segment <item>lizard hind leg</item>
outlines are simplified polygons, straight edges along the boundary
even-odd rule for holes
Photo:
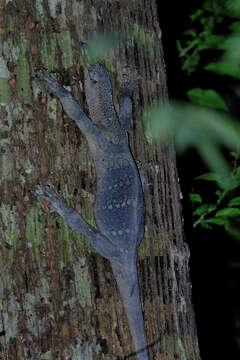
[[[53,208],[51,212],[56,211],[66,222],[72,229],[77,231],[82,234],[87,238],[98,253],[107,259],[112,258],[117,256],[118,250],[115,244],[109,239],[100,232],[85,221],[80,214],[70,207],[69,207],[60,193],[56,192],[51,184],[39,186],[37,190],[32,192],[39,200],[43,199],[48,200],[51,204]]]

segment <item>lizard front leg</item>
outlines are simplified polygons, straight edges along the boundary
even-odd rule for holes
[[[53,76],[50,76],[48,72],[44,71],[39,71],[37,75],[39,76],[37,78],[45,90],[53,94],[58,97],[62,104],[65,111],[70,118],[75,121],[79,128],[85,135],[98,132],[97,126],[92,122],[82,109],[81,107],[74,98],[72,94],[61,85],[58,82]]]
[[[136,87],[136,83],[139,76],[136,69],[131,67],[127,67],[124,74],[122,74],[121,84],[121,94],[119,108],[119,121],[122,127],[125,131],[128,131],[130,127],[132,118],[132,96]]]
[[[132,115],[132,102],[131,98],[132,94],[133,91],[132,86],[129,82],[130,81],[126,81],[122,89],[122,94],[120,98],[119,111],[119,121],[122,127],[125,131],[128,131],[131,125]]]
[[[85,236],[96,250],[99,254],[108,259],[118,256],[117,247],[106,237],[98,231],[92,227],[84,220],[80,214],[68,206],[60,194],[56,192],[50,184],[39,187],[37,191],[33,191],[33,194],[39,199],[46,199],[51,203],[53,207],[51,212],[55,211],[62,217],[72,229],[77,231]]]
[[[129,94],[122,94],[121,99],[120,97],[119,112],[119,120],[122,127],[125,131],[128,131],[131,125],[132,115],[132,102],[130,97]]]

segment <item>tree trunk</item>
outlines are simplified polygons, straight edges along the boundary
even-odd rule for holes
[[[167,100],[166,76],[161,45],[161,34],[157,17],[155,1],[80,1],[76,0],[62,1],[0,1],[0,234],[0,359],[26,360],[33,359],[136,359],[124,309],[109,262],[96,253],[85,238],[80,234],[71,230],[57,214],[46,214],[48,203],[43,201],[41,205],[31,193],[37,185],[52,182],[56,188],[62,191],[69,204],[80,212],[89,223],[94,224],[93,207],[96,189],[95,171],[86,141],[72,120],[67,117],[57,99],[41,92],[38,84],[34,79],[34,68],[44,68],[60,73],[62,81],[70,82],[72,93],[87,112],[83,94],[82,76],[84,65],[79,49],[82,41],[86,42],[94,32],[111,31],[134,32],[140,41],[130,40],[120,44],[108,66],[112,77],[114,101],[117,107],[119,96],[119,82],[117,77],[127,60],[135,65],[140,76],[139,84],[134,93],[134,120],[128,137],[134,158],[142,163],[146,185],[144,189],[145,203],[145,237],[139,249],[138,269],[149,355],[150,359],[173,360],[200,360],[194,316],[191,301],[191,287],[188,268],[189,250],[184,242],[179,189],[174,152],[171,146],[148,143],[143,135],[141,121],[143,107],[160,97],[163,101]]]

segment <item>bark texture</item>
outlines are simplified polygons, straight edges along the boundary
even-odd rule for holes
[[[62,81],[70,85],[76,98],[87,112],[83,94],[82,74],[84,66],[79,49],[82,41],[87,41],[93,33],[105,31],[133,31],[139,38],[138,42],[130,40],[119,45],[115,55],[107,64],[112,74],[116,107],[119,99],[119,75],[126,61],[136,66],[140,78],[133,97],[134,105],[134,119],[129,139],[134,158],[141,162],[146,184],[144,189],[146,213],[145,218],[145,236],[139,250],[139,274],[150,359],[173,360],[200,360],[193,310],[191,303],[191,287],[188,270],[189,251],[184,241],[179,189],[174,152],[171,146],[153,144],[143,137],[141,118],[143,107],[160,97],[163,101],[167,100],[166,76],[161,45],[161,35],[154,1],[147,0],[127,1],[29,0],[0,1],[0,271],[0,359],[24,360],[35,359],[49,360],[64,359],[135,359],[127,321],[119,294],[109,263],[94,252],[89,243],[79,234],[69,229],[60,217],[54,214],[45,216],[49,205],[43,201],[41,205],[30,193],[38,185],[51,181],[55,187],[63,192],[70,205],[82,213],[89,223],[94,224],[92,209],[95,197],[96,183],[94,168],[86,142],[74,123],[64,113],[59,102],[54,98],[41,92],[38,84],[33,80],[35,67],[42,67],[59,72]],[[152,45],[152,38],[158,46]]]

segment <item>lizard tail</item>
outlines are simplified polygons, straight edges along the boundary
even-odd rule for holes
[[[123,302],[125,311],[127,316],[130,329],[132,337],[135,347],[136,354],[138,360],[149,360],[147,349],[147,345],[141,304],[139,287],[138,280],[136,263],[131,265],[124,269],[124,264],[121,265],[121,271],[119,263],[111,262],[112,268],[118,285]]]

